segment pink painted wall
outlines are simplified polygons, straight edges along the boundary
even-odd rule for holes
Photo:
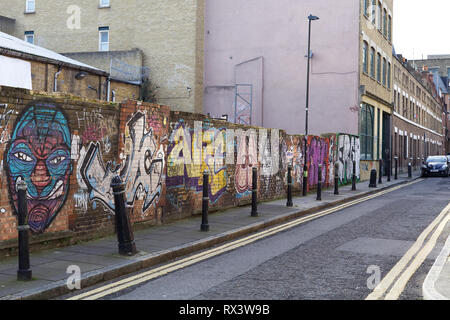
[[[333,132],[346,132],[350,134],[358,134],[358,113],[350,111],[359,105],[359,0],[207,0],[206,5],[205,32],[205,94],[204,103],[205,113],[210,113],[212,117],[228,113],[234,120],[234,90],[219,91],[210,89],[217,86],[233,86],[237,83],[250,82],[254,83],[252,124],[267,127],[281,128],[292,134],[304,134],[305,112],[306,82],[308,23],[307,16],[311,14],[319,16],[320,20],[312,22],[311,48],[314,54],[311,64],[309,134],[319,134]],[[242,63],[260,57],[256,62]]]

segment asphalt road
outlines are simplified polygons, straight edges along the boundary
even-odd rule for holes
[[[367,271],[379,269],[381,278],[389,272],[416,240],[422,232],[450,202],[450,178],[428,178],[423,181],[306,223],[256,242],[139,285],[108,296],[102,299],[152,300],[167,299],[209,300],[224,299],[252,300],[269,299],[305,299],[310,300],[327,299],[362,300],[373,291],[367,286],[368,278],[374,274]],[[399,299],[422,299],[422,284],[426,276],[448,235],[446,230],[440,237],[435,248],[412,277]]]

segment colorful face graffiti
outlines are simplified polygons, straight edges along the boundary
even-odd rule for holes
[[[70,132],[67,119],[59,109],[51,105],[39,103],[28,107],[18,119],[5,156],[8,175],[9,190],[13,204],[17,212],[18,204],[17,183],[22,180],[27,183],[27,196],[28,222],[32,231],[38,233],[43,232],[51,223],[65,202],[69,188],[69,178],[71,171],[71,147]]]

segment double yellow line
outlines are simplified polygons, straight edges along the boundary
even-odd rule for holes
[[[367,296],[366,300],[379,300],[385,295],[384,300],[397,300],[405,288],[408,282],[435,246],[438,239],[447,223],[450,221],[450,202],[438,216],[422,233],[406,253],[381,281],[377,286],[372,293]],[[423,245],[425,241],[434,229],[436,229],[425,245]],[[387,291],[392,284],[390,291],[386,294]]]
[[[243,238],[205,251],[153,269],[139,274],[98,288],[70,298],[67,300],[95,300],[115,293],[165,275],[178,270],[238,248],[283,231],[304,223],[330,214],[346,208],[369,200],[421,181],[421,179],[402,185],[356,200],[313,214],[292,221]]]

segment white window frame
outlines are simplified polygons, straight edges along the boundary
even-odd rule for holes
[[[106,8],[110,7],[110,0],[99,0],[99,8]],[[106,2],[106,4],[103,3]]]
[[[34,0],[26,0],[26,7],[25,12],[28,13],[34,13],[36,9],[36,1]],[[33,3],[33,10],[30,9],[30,3]]]
[[[109,30],[109,26],[108,29],[103,29],[99,28],[99,51],[104,52],[110,51],[109,50],[110,37]],[[108,35],[108,42],[102,42],[102,35],[103,33],[107,33]],[[107,44],[107,50],[103,50],[102,44],[103,45]],[[105,28],[107,27],[102,27]]]
[[[34,31],[26,31],[24,35],[24,39],[26,42],[34,45],[35,43],[35,36]],[[30,37],[34,40],[31,42],[28,41],[28,37]]]

